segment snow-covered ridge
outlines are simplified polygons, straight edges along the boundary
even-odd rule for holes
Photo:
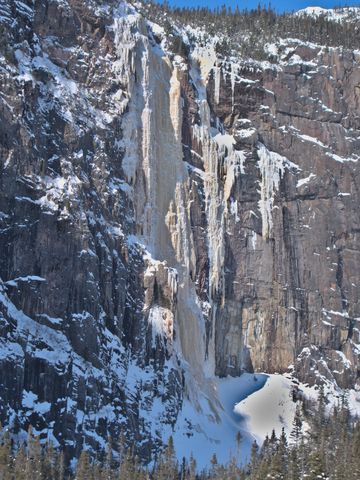
[[[348,7],[334,8],[328,9],[316,6],[313,7],[307,7],[296,12],[295,15],[302,16],[307,15],[316,18],[323,17],[327,20],[336,22],[351,21],[358,21],[360,18],[360,7]]]

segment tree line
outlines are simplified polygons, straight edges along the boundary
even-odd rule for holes
[[[295,38],[329,47],[341,47],[352,50],[360,48],[360,20],[353,10],[348,11],[348,20],[339,22],[330,19],[323,15],[316,16],[308,15],[295,15],[289,12],[277,13],[271,6],[265,7],[260,5],[255,9],[248,10],[232,9],[225,6],[215,9],[211,9],[204,7],[171,7],[167,2],[159,3],[154,0],[141,0],[142,6],[142,13],[151,20],[163,26],[168,34],[176,36],[175,26],[189,25],[195,28],[201,28],[211,37],[218,35],[223,39],[219,43],[219,53],[225,55],[235,54],[259,60],[270,59],[265,47],[265,43],[273,43],[278,41],[282,38]]]
[[[351,416],[346,397],[333,409],[329,416],[326,412],[326,398],[321,388],[316,408],[297,405],[292,429],[289,440],[283,430],[278,438],[274,430],[271,436],[266,438],[260,448],[255,440],[252,445],[250,461],[244,466],[240,456],[242,439],[239,432],[236,439],[239,445],[238,454],[234,456],[224,465],[218,462],[216,455],[212,455],[209,470],[198,472],[195,458],[189,451],[189,458],[179,462],[176,456],[174,442],[171,436],[151,468],[141,464],[132,446],[126,444],[125,436],[121,434],[117,442],[109,438],[107,448],[101,460],[96,460],[86,449],[81,452],[74,473],[66,464],[63,452],[54,448],[50,441],[44,445],[38,436],[34,435],[31,426],[28,432],[27,440],[20,445],[13,441],[9,430],[5,428],[1,430],[0,455],[0,480],[239,480],[320,480],[360,480],[360,422]],[[310,428],[304,433],[303,422],[308,424]]]

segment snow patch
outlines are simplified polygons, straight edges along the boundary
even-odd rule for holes
[[[315,174],[311,173],[310,175],[305,178],[298,180],[296,187],[299,188],[306,184],[310,182],[312,178],[315,178],[316,176]]]
[[[285,172],[286,169],[299,171],[299,167],[290,161],[285,157],[275,152],[269,151],[263,144],[259,143],[258,144],[259,167],[261,175],[261,185],[259,207],[262,218],[262,235],[265,240],[270,237],[272,231],[273,223],[272,212],[275,207],[275,192],[279,189],[280,181]]]
[[[292,423],[294,418],[296,408],[296,404],[293,400],[292,395],[294,384],[291,379],[281,375],[268,375],[262,388],[252,393],[243,400],[235,405],[234,411],[244,418],[244,422],[248,431],[252,433],[260,445],[268,434],[270,436],[273,429],[279,435],[283,427],[288,438],[293,427]]]
[[[34,275],[27,275],[29,276],[18,277],[14,279],[8,281],[4,283],[4,284],[8,286],[16,287],[18,286],[18,282],[30,283],[33,282],[46,282],[46,280],[45,278]]]
[[[299,383],[289,375],[268,374],[260,373],[245,373],[238,377],[229,377],[215,380],[214,388],[217,393],[219,403],[214,404],[204,394],[197,411],[189,401],[185,399],[174,433],[175,446],[179,460],[187,456],[192,452],[197,461],[199,469],[208,467],[212,454],[216,453],[219,462],[226,463],[234,455],[241,465],[246,464],[250,459],[251,445],[255,439],[260,446],[273,429],[279,437],[283,427],[288,437],[293,427],[293,421],[297,404],[293,399],[293,391],[304,391],[316,399],[317,395],[315,390]],[[239,431],[241,436],[240,444],[236,441]],[[304,430],[306,425],[304,421]]]

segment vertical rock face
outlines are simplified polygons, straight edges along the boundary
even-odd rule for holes
[[[239,65],[234,76],[234,65],[223,65],[219,83],[215,74],[209,79],[208,92],[214,115],[219,118],[245,156],[243,171],[235,177],[229,198],[224,273],[223,310],[217,318],[217,366],[219,374],[231,373],[226,355],[233,355],[234,370],[254,368],[269,371],[282,371],[286,365],[294,364],[298,377],[311,382],[317,371],[345,386],[357,381],[359,332],[356,327],[358,312],[357,256],[359,249],[357,202],[358,142],[358,117],[356,86],[359,80],[356,56],[337,51],[293,44],[291,48],[285,63],[278,69],[257,69],[251,66]],[[241,357],[236,357],[236,351],[242,342]],[[240,318],[241,330],[236,330]]]
[[[161,438],[162,424],[173,424],[181,407],[183,375],[172,352],[174,322],[177,300],[177,272],[165,261],[171,254],[151,256],[170,247],[170,241],[161,236],[167,226],[160,201],[167,202],[166,191],[156,191],[156,181],[161,178],[159,165],[153,164],[156,156],[167,159],[177,144],[169,112],[171,83],[176,86],[169,63],[152,52],[144,21],[121,6],[112,11],[112,6],[95,7],[83,2],[37,2],[28,6],[17,1],[2,6],[2,27],[6,41],[2,47],[1,154],[1,240],[1,420],[19,432],[31,422],[39,432],[66,446],[70,456],[77,454],[84,441],[93,449],[105,445],[107,434],[118,437],[120,429],[127,430],[129,441],[136,441],[145,457]],[[165,145],[154,142],[155,130],[149,129],[156,114],[157,129],[168,128]],[[157,86],[158,98],[150,98],[150,80]],[[175,122],[177,96],[174,92],[171,105]],[[154,109],[155,101],[162,101],[161,90],[164,94],[164,108]],[[139,231],[148,243],[145,247],[135,236]],[[162,405],[154,419],[154,405]],[[158,67],[158,84],[153,76]],[[159,215],[153,208],[159,204]]]
[[[139,447],[139,452],[146,459],[177,420],[185,396],[197,407],[203,394],[216,409],[215,376],[239,375],[245,371],[285,372],[291,365],[299,379],[314,384],[321,375],[345,388],[354,387],[358,380],[360,270],[358,266],[360,243],[358,173],[359,93],[360,77],[357,55],[288,41],[277,65],[246,61],[229,63],[216,58],[213,48],[190,43],[181,56],[170,53],[164,32],[126,4],[49,0],[30,2],[0,2],[2,39],[1,53],[0,142],[0,319],[1,422],[13,426],[20,436],[30,421],[38,432],[66,446],[69,456],[77,454],[85,442],[94,449],[103,446],[108,433],[115,438],[123,428]]]

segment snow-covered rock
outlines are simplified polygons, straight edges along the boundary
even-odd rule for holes
[[[191,448],[204,466],[214,450],[222,460],[236,448],[236,431],[242,431],[244,459],[255,436],[260,442],[273,423],[289,430],[295,407],[291,393],[296,378],[312,392],[318,382],[328,382],[334,390],[351,389],[350,398],[357,399],[360,339],[359,328],[360,246],[358,211],[359,89],[360,75],[355,54],[289,39],[266,47],[279,60],[276,65],[239,58],[221,59],[216,55],[216,39],[188,27],[176,31],[187,48],[175,54],[171,51],[165,30],[144,18],[129,3],[59,0],[25,3],[13,0],[0,3],[0,24],[6,41],[0,43],[0,156],[0,389],[0,420],[22,437],[31,422],[39,435],[65,447],[70,459],[86,445],[92,452],[104,447],[108,434],[115,438],[125,429],[129,443],[134,442],[142,458],[149,460],[171,433],[176,438],[179,457]],[[269,394],[275,404],[268,424],[260,428],[258,410]],[[289,366],[294,366],[292,379],[282,376]]]

